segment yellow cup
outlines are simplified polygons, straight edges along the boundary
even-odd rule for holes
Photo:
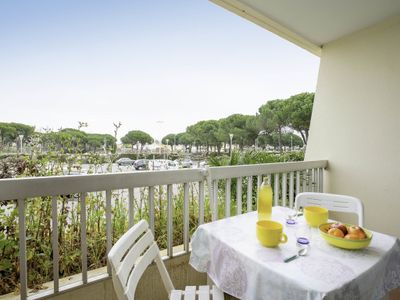
[[[268,247],[275,247],[282,243],[287,243],[287,237],[285,233],[283,233],[283,228],[282,224],[274,221],[268,220],[262,220],[257,222],[256,227],[256,232],[257,238],[262,245]]]
[[[313,227],[317,227],[322,224],[327,223],[328,219],[328,210],[325,208],[317,206],[306,206],[308,207],[304,207],[304,215],[306,220],[309,225]]]

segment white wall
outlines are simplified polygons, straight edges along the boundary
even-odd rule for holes
[[[329,164],[326,183],[326,192],[347,194],[359,197],[365,204],[365,226],[370,229],[387,233],[400,237],[400,16],[328,44],[323,48],[311,126],[309,142],[306,154],[306,160],[321,159],[329,159]]]

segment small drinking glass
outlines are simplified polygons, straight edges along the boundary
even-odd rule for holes
[[[311,241],[312,235],[311,229],[307,224],[303,223],[302,223],[296,231],[295,234],[297,244],[300,248],[300,246],[305,247],[309,247]]]
[[[286,225],[291,226],[296,225],[297,223],[297,217],[299,212],[298,211],[294,205],[292,208],[288,207],[286,213],[286,218],[285,216],[286,221]]]

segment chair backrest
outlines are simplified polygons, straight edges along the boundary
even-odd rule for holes
[[[145,220],[141,220],[131,228],[117,241],[108,254],[108,260],[111,265],[113,282],[116,293],[119,300],[134,299],[136,287],[141,277],[148,266],[155,261],[165,287],[169,296],[174,287],[163,262],[157,245],[154,240],[154,237],[150,229],[148,224]]]
[[[364,219],[364,214],[363,205],[361,201],[357,198],[351,196],[323,193],[305,192],[297,195],[295,201],[295,205],[296,209],[306,206],[321,206],[326,208],[331,211],[346,212],[356,213],[358,216],[358,225],[363,227]]]

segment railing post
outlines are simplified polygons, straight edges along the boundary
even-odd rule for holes
[[[274,175],[274,206],[277,206],[278,205],[279,193],[279,175],[280,174],[276,173]]]
[[[283,173],[282,176],[281,190],[282,198],[282,206],[286,207],[287,191],[287,173]]]
[[[82,280],[83,284],[87,284],[88,280],[87,273],[87,245],[86,222],[86,193],[81,193],[80,196],[81,203],[80,208],[80,216],[81,220],[80,224],[81,232],[81,250],[82,270]]]
[[[323,168],[319,168],[319,192],[323,193],[322,192],[324,191],[323,180],[324,170]]]
[[[130,187],[128,190],[129,199],[128,200],[128,225],[130,229],[134,224],[134,200],[135,202],[134,193],[134,188]]]
[[[214,211],[214,203],[216,202],[214,188],[214,181],[216,181],[212,179],[211,169],[208,167],[207,166],[205,170],[203,170],[203,174],[205,174],[207,182],[209,195],[209,201],[211,212],[212,221],[218,220],[217,219],[217,217]]]
[[[289,179],[289,207],[292,208],[293,208],[294,196],[294,172],[290,172]]]
[[[111,199],[112,195],[111,190],[107,190],[106,193],[106,211],[105,209],[106,215],[106,246],[107,256],[112,247],[112,212]],[[111,266],[109,262],[107,260],[107,271],[110,276],[112,275]]]
[[[307,169],[302,171],[302,192],[306,192],[308,191],[307,186],[308,175],[308,171]]]
[[[242,177],[238,177],[237,179],[236,186],[236,199],[237,211],[237,215],[242,214]]]
[[[204,181],[200,181],[199,184],[199,225],[203,224],[204,222],[204,204],[205,200],[204,193]]]
[[[218,180],[212,180],[212,188],[213,196],[212,198],[213,200],[211,204],[212,210],[212,219],[213,221],[218,220]]]
[[[25,199],[21,198],[18,201],[19,223],[19,245],[20,253],[19,257],[20,271],[20,295],[22,300],[27,299],[27,271],[26,248],[26,228],[25,205]]]
[[[187,183],[184,183],[184,198],[183,209],[184,217],[183,215],[184,225],[183,231],[184,233],[184,249],[187,254],[189,251],[189,183],[185,182]]]
[[[57,209],[58,209],[57,205],[58,201],[56,196],[52,197],[52,207],[51,205],[52,213],[52,231],[51,236],[52,242],[53,264],[53,280],[54,284],[53,286],[54,290],[54,294],[59,292],[59,256],[58,235],[58,214]]]
[[[152,232],[154,236],[155,234],[155,224],[154,199],[154,192],[155,188],[154,186],[150,186],[149,189],[149,194],[148,201],[149,201],[148,205],[149,213],[150,229]],[[159,188],[159,193],[161,193],[161,191]]]
[[[173,255],[173,203],[172,188],[172,184],[168,184],[167,187],[167,255],[170,257],[174,256]]]
[[[229,217],[230,216],[231,202],[231,180],[232,179],[228,178],[225,183],[225,217]]]
[[[301,192],[300,189],[301,184],[300,180],[301,176],[300,175],[301,171],[296,171],[296,195],[297,195]]]
[[[252,176],[248,176],[247,189],[247,212],[253,211],[252,210],[252,196],[253,182],[253,178]]]

